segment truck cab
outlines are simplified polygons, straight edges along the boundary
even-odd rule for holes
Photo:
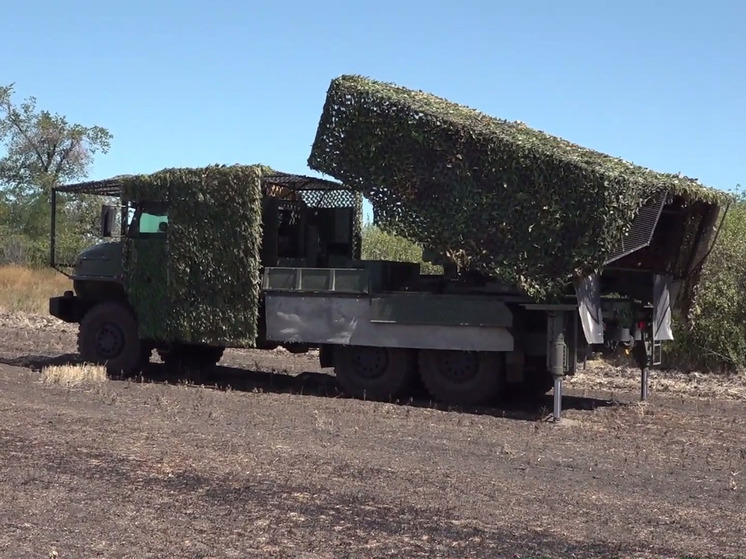
[[[55,252],[56,229],[52,222],[51,265],[69,276],[73,283],[73,290],[49,300],[50,314],[66,322],[79,324],[78,347],[83,359],[90,362],[106,363],[111,372],[134,374],[145,366],[155,349],[164,361],[177,365],[187,362],[209,365],[218,362],[227,344],[199,343],[155,335],[142,327],[142,315],[166,304],[168,295],[161,287],[169,281],[168,251],[173,248],[174,236],[170,234],[169,203],[158,199],[126,197],[122,186],[124,177],[117,177],[108,180],[57,187],[52,194],[53,216],[56,212],[58,197],[96,194],[106,198],[101,211],[101,236],[104,241],[80,252],[71,263],[58,262]],[[301,175],[273,173],[263,176],[261,183],[261,239],[259,254],[261,266],[300,266],[304,267],[345,266],[360,257],[362,205],[360,197],[338,183]],[[264,307],[260,300],[257,321],[257,334],[254,345],[260,348],[274,348],[279,344],[266,339],[263,324]],[[144,282],[152,282],[152,287],[138,302],[132,294],[132,275],[147,274]],[[304,351],[309,347],[305,344],[285,343],[291,351]],[[142,257],[147,254],[154,261],[143,267]],[[209,223],[192,223],[193,228],[211,227]],[[231,221],[233,209],[229,207],[224,218]],[[132,247],[140,247],[137,255]]]

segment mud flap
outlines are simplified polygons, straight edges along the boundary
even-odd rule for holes
[[[578,311],[582,327],[587,343],[591,345],[604,344],[604,332],[601,302],[601,297],[599,277],[594,274],[586,278],[576,285],[576,295],[578,302]]]
[[[654,276],[654,288],[653,299],[654,303],[653,316],[653,339],[656,341],[670,341],[674,339],[672,327],[672,308],[676,299],[681,286],[681,282],[674,281],[671,276],[657,275]]]

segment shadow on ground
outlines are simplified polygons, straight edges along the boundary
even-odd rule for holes
[[[6,365],[30,369],[39,372],[42,368],[50,366],[81,365],[83,362],[78,354],[63,354],[54,356],[46,355],[37,355],[32,354],[28,355],[24,355],[13,358],[4,357],[0,357],[0,363]]]
[[[320,397],[345,399],[350,398],[342,393],[333,375],[316,372],[304,372],[299,374],[254,370],[225,366],[217,366],[211,372],[185,373],[176,373],[159,363],[151,363],[142,374],[130,379],[112,379],[121,382],[128,380],[147,383],[161,383],[177,385],[192,385],[196,388],[250,392],[258,392],[307,395]],[[492,406],[453,406],[441,404],[431,399],[419,386],[410,399],[387,402],[393,404],[451,412],[490,416],[529,421],[549,420],[552,415],[552,393],[536,398],[510,402],[499,402]],[[13,358],[0,358],[0,363],[39,371],[46,366],[77,365],[84,363],[77,354],[63,354],[58,356],[38,355],[26,355]],[[563,410],[591,411],[597,408],[626,405],[613,400],[590,397],[582,397],[564,394],[563,399]]]

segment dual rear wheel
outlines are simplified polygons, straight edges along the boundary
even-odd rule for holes
[[[345,393],[353,397],[384,401],[394,400],[407,396],[420,380],[431,396],[441,402],[459,405],[481,405],[489,403],[499,396],[504,386],[504,357],[502,353],[431,350],[417,350],[358,346],[337,346],[334,351],[334,366],[337,379]]]

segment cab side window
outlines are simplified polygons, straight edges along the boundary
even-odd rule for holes
[[[166,233],[168,224],[168,216],[164,215],[160,215],[143,212],[140,217],[139,224],[139,234],[151,234]]]
[[[162,205],[143,205],[136,208],[132,220],[128,229],[128,236],[135,238],[160,237],[165,237],[168,229],[168,220],[167,209]]]

